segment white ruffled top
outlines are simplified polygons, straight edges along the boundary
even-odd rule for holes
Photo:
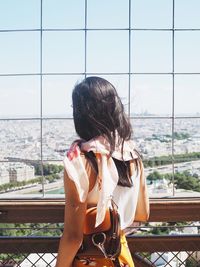
[[[133,176],[131,178],[133,183],[133,187],[124,187],[117,185],[118,181],[118,171],[112,158],[120,160],[124,159],[126,161],[139,157],[134,151],[134,145],[132,141],[124,142],[123,157],[121,153],[121,145],[116,146],[115,150],[112,154],[111,158],[110,153],[110,146],[108,141],[104,137],[100,136],[87,142],[83,142],[80,149],[77,142],[73,143],[70,149],[64,158],[64,167],[70,179],[75,183],[79,196],[81,202],[88,200],[88,202],[96,200],[97,206],[96,227],[103,222],[106,211],[110,204],[110,198],[112,197],[115,202],[118,206],[121,222],[121,228],[123,229],[129,226],[133,223],[137,204],[140,184],[140,170],[135,171]],[[90,193],[89,190],[89,179],[84,166],[81,156],[81,151],[93,151],[97,159],[98,171],[98,176],[96,184]]]

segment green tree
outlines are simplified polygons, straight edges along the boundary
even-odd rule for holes
[[[193,258],[191,257],[186,260],[186,265],[184,266],[189,267],[200,267],[200,263],[199,263]]]
[[[159,171],[155,171],[151,173],[147,176],[148,181],[149,180],[152,181],[159,180],[163,178],[163,175],[158,172]]]

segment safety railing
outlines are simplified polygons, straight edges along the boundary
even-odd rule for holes
[[[200,266],[200,236],[199,232],[200,224],[200,199],[170,199],[160,200],[152,199],[150,204],[151,208],[151,214],[148,223],[143,225],[135,225],[128,229],[128,243],[135,262],[135,266],[167,266],[171,267],[180,266]],[[23,200],[19,201],[9,200],[9,201],[0,201],[0,266],[55,266],[56,253],[58,249],[59,239],[62,232],[64,209],[64,201],[60,200]],[[15,230],[16,235],[12,234]]]

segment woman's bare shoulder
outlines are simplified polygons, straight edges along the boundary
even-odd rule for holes
[[[97,177],[97,173],[92,164],[92,163],[82,151],[81,154],[80,154],[86,171],[89,179],[89,191],[91,191],[94,186],[96,182]]]

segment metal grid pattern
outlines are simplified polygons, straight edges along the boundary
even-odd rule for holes
[[[143,266],[147,266],[145,267],[152,266],[173,267],[177,266],[184,267],[191,266],[196,267],[200,266],[200,261],[198,258],[198,251],[179,251],[177,252],[172,251],[168,252],[156,252],[152,254],[148,253],[137,253],[134,255],[135,259],[139,261],[142,267]]]
[[[133,255],[135,260],[135,267],[154,267],[158,266],[167,267],[177,267],[175,266],[184,267],[200,267],[200,262],[197,258],[198,256],[198,252],[192,251],[183,251],[181,252],[167,252],[163,253],[159,252],[154,254],[152,260],[150,254],[146,253],[138,253]],[[47,266],[51,267],[55,266],[56,260],[56,254],[52,253],[35,253],[28,255],[22,253],[17,255],[15,254],[6,254],[4,258],[8,257],[10,260],[0,260],[0,266],[3,267],[47,267]],[[168,261],[168,256],[170,258]]]
[[[84,4],[85,8],[84,12],[85,16],[84,28],[71,28],[43,29],[43,4],[44,0],[38,0],[40,3],[40,20],[40,27],[31,29],[0,29],[0,34],[7,32],[11,33],[18,32],[40,32],[40,52],[39,67],[40,71],[37,73],[6,73],[4,74],[0,73],[0,77],[32,76],[38,76],[40,79],[40,117],[25,118],[0,118],[0,121],[17,120],[38,120],[40,123],[40,158],[43,180],[42,186],[43,198],[45,193],[44,187],[43,164],[46,161],[43,157],[43,124],[44,120],[61,119],[70,119],[68,118],[49,117],[43,115],[43,77],[53,75],[58,76],[67,75],[65,76],[80,75],[86,76],[95,75],[128,75],[128,111],[129,117],[131,112],[131,90],[134,90],[132,83],[132,78],[136,75],[171,75],[172,79],[172,107],[171,116],[150,116],[146,117],[142,116],[130,117],[135,120],[140,119],[170,119],[171,121],[172,146],[171,150],[172,162],[173,182],[174,184],[174,170],[175,166],[174,159],[174,147],[175,141],[174,137],[175,127],[175,119],[187,119],[200,118],[200,116],[175,116],[175,109],[174,95],[175,89],[175,76],[182,75],[199,75],[200,72],[175,72],[175,33],[185,31],[200,31],[200,28],[175,28],[175,8],[176,0],[171,0],[173,5],[172,12],[172,28],[132,28],[132,5],[135,0],[128,0],[128,5],[129,23],[128,28],[89,28],[87,23],[88,19],[88,10],[89,0],[84,0]],[[128,72],[109,72],[93,73],[87,71],[87,62],[88,40],[87,34],[92,31],[94,32],[107,31],[124,31],[129,33],[128,42]],[[55,72],[47,73],[43,71],[43,33],[46,32],[72,32],[70,31],[84,32],[84,72]],[[171,72],[134,72],[131,67],[132,39],[134,43],[132,36],[135,31],[164,32],[170,32],[172,37],[172,61]],[[173,187],[173,196],[175,195],[174,186]]]
[[[143,251],[135,252],[132,253],[134,261],[136,267],[160,266],[165,267],[196,267],[200,266],[200,253],[198,250],[199,246],[197,247],[191,238],[190,243],[191,248],[189,252],[185,250],[180,245],[176,244],[177,252],[173,248],[175,244],[171,240],[171,245],[161,245],[160,249],[165,248],[164,252],[157,251],[152,247],[151,252]],[[0,253],[0,266],[25,267],[33,266],[37,267],[55,266],[56,256],[57,256],[55,248],[53,249],[48,246],[48,235],[46,238],[45,249],[38,248],[32,243],[26,243],[26,249],[24,252],[24,245],[22,246],[15,245],[14,252],[13,250],[13,245],[10,253]],[[42,228],[41,224],[36,224],[31,234],[31,227],[24,227],[26,226],[15,228],[16,227],[3,229],[12,231],[14,230],[21,231],[21,236],[30,237],[42,238],[45,234],[46,230],[53,233],[57,241],[59,240],[58,238],[62,232],[62,225],[58,226],[54,224],[45,224]],[[170,230],[175,228],[179,229],[186,227],[190,228],[193,226],[184,225],[184,222],[181,227],[176,225],[172,226],[159,226],[164,230]],[[144,231],[145,226],[138,228],[137,226],[129,228],[130,232],[135,233],[131,237],[130,233],[128,238],[133,237],[133,243],[135,243],[134,238],[139,234],[134,232],[138,230],[143,229]],[[156,230],[157,226],[148,226],[148,231]],[[30,234],[26,235],[22,233],[25,230],[30,230]],[[12,240],[13,237],[9,235],[7,231],[8,237]],[[149,232],[144,235],[148,238]]]
[[[0,266],[11,267],[15,267],[19,266],[23,267],[42,266],[55,266],[57,253],[36,253],[38,252],[31,253],[33,244],[29,244],[28,246],[30,253],[25,252],[16,244],[15,253],[0,253]],[[22,224],[17,227],[12,227],[12,226],[5,228],[0,228],[0,229],[4,234],[2,235],[12,240],[13,236],[18,236],[27,238],[36,237],[41,237],[58,236],[62,235],[63,228],[63,224],[45,223],[47,224]]]
[[[0,260],[0,266],[3,267],[3,266],[6,267],[37,267],[41,266],[48,267],[46,266],[52,267],[50,266],[55,266],[56,262],[56,255],[58,254],[48,253],[35,253],[28,255],[30,254],[19,253],[21,254],[8,254],[4,255],[5,259],[6,260]]]

